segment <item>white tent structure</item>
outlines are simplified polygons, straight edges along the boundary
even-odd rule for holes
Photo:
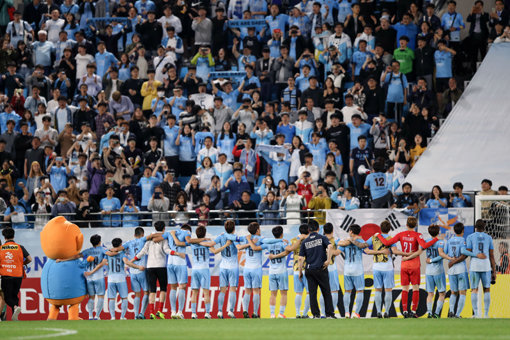
[[[406,181],[413,185],[413,191],[422,192],[429,192],[434,185],[439,185],[444,190],[452,190],[453,182],[462,182],[466,191],[479,191],[482,178],[487,178],[493,181],[493,189],[501,185],[510,185],[510,43],[493,44],[485,59],[460,99],[424,153],[407,176]]]

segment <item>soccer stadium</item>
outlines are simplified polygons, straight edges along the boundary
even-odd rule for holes
[[[510,156],[504,149],[509,140],[510,0],[0,0],[0,339],[96,338],[257,339],[322,337],[420,339],[509,339],[510,296]]]

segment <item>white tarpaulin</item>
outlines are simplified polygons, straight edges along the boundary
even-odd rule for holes
[[[427,192],[435,185],[440,185],[443,190],[451,190],[453,182],[463,182],[465,191],[479,191],[481,180],[485,178],[491,179],[495,187],[509,184],[510,164],[510,152],[504,148],[510,144],[510,120],[508,116],[510,109],[510,69],[508,65],[510,58],[510,43],[500,43],[492,46],[482,64],[460,99],[422,156],[405,180],[413,185],[413,190]]]

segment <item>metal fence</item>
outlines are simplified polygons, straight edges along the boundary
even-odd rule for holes
[[[68,221],[76,224],[83,228],[104,227],[122,227],[147,226],[159,220],[171,225],[189,224],[194,225],[201,223],[208,225],[221,225],[228,219],[234,219],[237,224],[248,224],[251,222],[257,222],[263,225],[265,221],[272,221],[271,225],[280,224],[286,224],[287,219],[298,220],[302,223],[306,223],[315,218],[325,218],[326,209],[312,210],[306,210],[211,210],[207,213],[208,218],[204,219],[200,219],[196,211],[150,211],[128,212],[112,212],[108,215],[101,212],[89,213],[89,219],[78,219],[76,213],[61,213],[57,216],[64,216]],[[41,229],[47,221],[53,218],[52,214],[46,213],[24,213],[25,222],[15,222],[20,223],[28,224],[30,228]],[[0,228],[4,228],[11,225],[11,221],[0,220]],[[265,216],[265,214],[271,214],[271,216]]]

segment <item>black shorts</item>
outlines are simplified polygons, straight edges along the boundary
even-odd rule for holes
[[[451,78],[436,78],[436,92],[444,92],[449,86],[449,79]]]
[[[146,271],[149,289],[150,294],[151,293],[155,293],[157,290],[157,284],[158,282],[160,287],[160,291],[162,291],[167,292],[167,269],[166,267],[162,267],[160,268],[147,268]]]

